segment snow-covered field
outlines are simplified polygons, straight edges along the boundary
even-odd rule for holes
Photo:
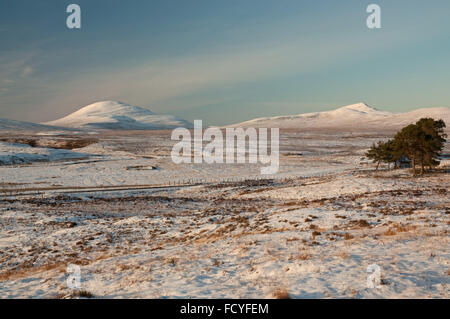
[[[0,142],[0,165],[5,165],[40,162],[50,162],[66,160],[72,160],[86,158],[89,156],[84,153],[79,153],[67,150],[48,148],[31,147],[31,146],[25,144],[21,144]]]
[[[281,291],[293,298],[448,298],[450,279],[449,225],[450,203],[448,194],[450,177],[444,170],[419,178],[412,178],[407,170],[377,171],[363,159],[363,152],[383,135],[301,133],[294,131],[281,132],[280,172],[275,176],[259,176],[259,166],[246,164],[223,165],[193,164],[174,165],[170,159],[170,131],[149,132],[116,132],[99,134],[97,143],[75,150],[57,150],[7,143],[0,143],[0,230],[0,298],[72,298],[77,292],[67,287],[67,265],[74,264],[81,266],[81,289],[99,298],[182,298],[271,298]],[[377,264],[381,272],[379,288],[367,288],[367,266]]]

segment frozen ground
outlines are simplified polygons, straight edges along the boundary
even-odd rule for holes
[[[262,180],[258,168],[246,165],[174,165],[170,159],[166,132],[99,136],[99,143],[68,152],[87,155],[82,159],[59,158],[25,164],[0,166],[0,298],[72,298],[77,292],[66,287],[67,266],[74,263],[81,267],[82,289],[99,298],[193,298],[274,297],[277,291],[284,291],[294,298],[449,298],[450,258],[449,243],[450,205],[448,193],[450,178],[445,170],[420,178],[411,178],[407,170],[374,172],[362,157],[364,150],[381,136],[310,134],[287,132],[282,133],[280,174]],[[367,266],[377,264],[381,269],[380,287],[367,288]],[[111,186],[125,186],[115,190]]]
[[[127,185],[145,185],[201,181],[215,182],[233,179],[260,178],[260,166],[253,164],[187,164],[177,165],[172,162],[170,154],[174,142],[170,141],[170,131],[117,135],[107,135],[99,137],[99,142],[80,149],[69,150],[56,150],[30,147],[24,144],[20,150],[15,150],[18,144],[0,143],[0,189],[13,185],[15,189],[36,187],[37,182],[41,187],[59,187],[76,186],[81,187]],[[317,134],[302,134],[295,132],[287,132],[281,135],[281,148],[280,169],[276,177],[309,176],[341,171],[360,165],[363,151],[380,137],[376,136],[364,136]],[[1,165],[3,157],[3,164],[12,164],[23,163],[23,165]],[[83,156],[82,160],[73,160]],[[52,155],[44,157],[43,153]]]
[[[28,145],[11,143],[0,142],[0,165],[4,166],[9,165],[27,163],[72,160],[86,158],[90,155],[83,153],[72,152],[74,151],[57,149],[32,147]]]

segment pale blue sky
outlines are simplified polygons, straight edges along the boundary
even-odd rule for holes
[[[421,1],[413,0],[380,1],[336,0],[301,1],[297,0],[193,0],[187,1],[47,0],[0,0],[0,117],[37,122],[56,119],[92,102],[111,99],[146,107],[158,113],[176,114],[189,120],[202,119],[208,124],[226,124],[263,116],[294,114],[331,109],[343,105],[361,102],[389,111],[404,111],[422,107],[450,106],[450,0]],[[366,27],[366,6],[375,2],[382,7],[382,29],[372,31]],[[80,4],[82,11],[82,30],[66,29],[66,6],[71,3]]]

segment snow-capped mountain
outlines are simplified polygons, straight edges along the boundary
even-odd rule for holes
[[[154,113],[144,108],[136,106],[132,106],[118,101],[102,101],[86,106],[75,112],[67,116],[60,119],[41,124],[73,128],[90,129],[101,129],[138,130],[171,129],[178,127],[192,127],[192,124],[180,118],[170,115],[163,115]]]
[[[450,107],[430,108],[425,108],[403,113],[394,113],[378,110],[363,103],[347,105],[331,111],[318,112],[287,116],[282,116],[259,118],[244,122],[232,125],[229,127],[255,127],[301,129],[327,129],[353,131],[370,130],[378,131],[396,129],[415,122],[421,118],[426,117],[431,117],[435,119],[443,119],[450,128]]]

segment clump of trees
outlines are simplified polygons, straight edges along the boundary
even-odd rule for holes
[[[410,162],[414,176],[416,173],[416,166],[420,165],[420,174],[423,175],[426,168],[431,168],[440,164],[439,156],[445,144],[447,135],[444,133],[445,123],[443,120],[435,120],[431,118],[422,118],[414,124],[411,124],[405,127],[394,136],[394,138],[385,142],[381,141],[373,145],[365,155],[375,163],[377,163],[377,170],[381,162],[382,163],[394,164],[394,168],[398,168],[400,164],[406,160]]]

